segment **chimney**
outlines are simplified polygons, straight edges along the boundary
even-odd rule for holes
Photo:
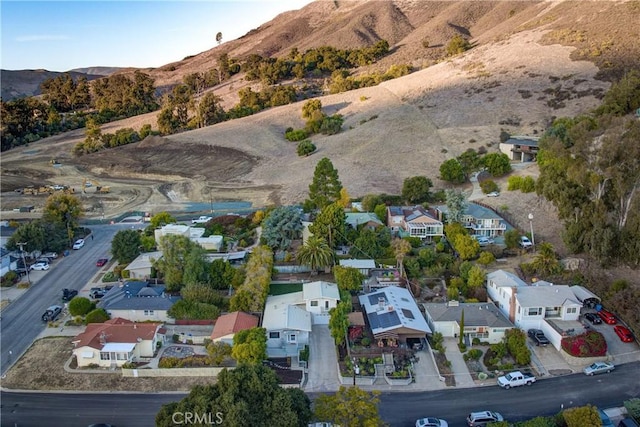
[[[137,324],[134,323],[133,328],[134,330],[137,329]]]
[[[510,301],[509,310],[509,320],[514,323],[515,323],[515,313],[516,305],[517,287],[512,287],[512,293]]]
[[[378,300],[378,308],[380,309],[384,309],[385,305],[385,301],[384,297],[379,297]]]
[[[100,343],[101,345],[105,345],[106,343],[106,334],[103,332],[101,332],[99,338]]]

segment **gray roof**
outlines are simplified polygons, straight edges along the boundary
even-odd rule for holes
[[[575,305],[582,306],[571,289],[566,285],[535,285],[518,288],[516,297],[522,307],[551,307],[570,306]]]
[[[538,147],[538,139],[540,138],[534,137],[521,137],[515,136],[508,139],[503,143],[507,144],[516,145],[522,145]]]
[[[435,322],[450,321],[460,322],[462,311],[464,310],[465,316],[464,320],[465,326],[509,327],[514,327],[514,324],[508,320],[500,310],[493,303],[461,303],[456,306],[454,305],[450,306],[446,303],[423,303],[428,316]]]
[[[486,208],[475,203],[472,202],[467,204],[464,211],[464,215],[469,215],[476,219],[493,219],[504,220],[502,217],[490,209]],[[437,205],[433,207],[442,213],[449,214],[447,205]]]
[[[180,299],[180,297],[166,295],[164,286],[152,286],[144,282],[131,281],[133,282],[127,282],[122,286],[114,286],[100,301],[98,307],[108,310],[167,310],[171,308],[174,303]]]
[[[529,286],[516,275],[512,273],[502,270],[497,270],[492,272],[487,275],[487,281],[491,281],[495,283],[499,287],[524,287]]]

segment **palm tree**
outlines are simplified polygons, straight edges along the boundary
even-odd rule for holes
[[[558,260],[553,247],[550,243],[543,243],[538,246],[538,252],[532,262],[532,265],[538,274],[549,275],[560,273],[563,270],[562,266]]]
[[[391,242],[398,265],[400,272],[401,277],[404,277],[403,265],[403,261],[407,253],[411,252],[411,244],[407,240],[396,238]]]
[[[305,244],[299,248],[296,254],[296,258],[299,264],[309,265],[311,269],[311,274],[317,274],[317,269],[320,267],[326,267],[331,265],[334,255],[333,251],[329,246],[324,238],[314,236],[310,236]]]

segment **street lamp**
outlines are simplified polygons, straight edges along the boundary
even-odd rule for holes
[[[533,251],[535,251],[535,240],[532,222],[534,217],[532,213],[529,213],[528,216],[530,223],[531,236],[532,246]]]
[[[356,362],[356,358],[354,356],[353,361],[353,386],[357,385],[356,384],[356,375],[359,375],[359,367]]]

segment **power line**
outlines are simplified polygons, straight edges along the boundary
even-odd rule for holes
[[[27,267],[24,253],[24,246],[28,244],[25,242],[20,242],[15,244],[20,247],[23,263],[24,267],[26,271],[27,282],[31,285],[29,273],[29,268]]]

